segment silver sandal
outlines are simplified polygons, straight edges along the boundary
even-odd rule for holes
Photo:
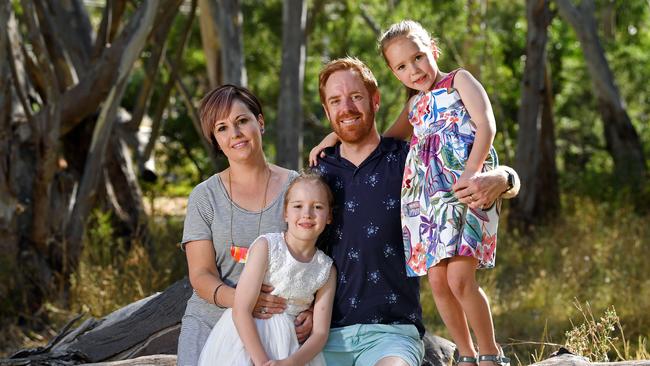
[[[476,357],[466,356],[458,356],[455,360],[455,364],[457,365],[461,363],[467,363],[472,364],[476,366],[477,365],[477,361]]]
[[[478,362],[485,361],[490,361],[494,362],[495,365],[500,366],[510,366],[510,358],[506,357],[502,355],[479,355],[478,360]]]

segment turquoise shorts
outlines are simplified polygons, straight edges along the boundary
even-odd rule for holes
[[[374,365],[383,358],[392,356],[400,358],[411,366],[420,366],[424,356],[424,346],[417,329],[414,325],[359,324],[345,327],[331,329],[327,343],[322,351],[328,366],[369,366]]]

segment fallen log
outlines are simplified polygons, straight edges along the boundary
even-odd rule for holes
[[[176,355],[152,355],[148,356],[142,356],[137,358],[118,361],[96,363],[86,364],[84,365],[91,366],[176,366]]]
[[[176,365],[177,342],[180,329],[180,323],[188,300],[192,293],[192,289],[186,277],[161,292],[135,302],[120,309],[99,320],[92,318],[87,319],[75,329],[71,329],[73,324],[82,317],[73,318],[46,346],[18,351],[7,359],[0,359],[0,366],[28,365],[61,366],[84,364],[103,365]],[[449,364],[455,347],[453,343],[443,338],[425,334],[425,360],[422,366],[444,366]]]
[[[85,320],[79,327],[70,331],[71,321],[47,346],[18,351],[8,359],[0,360],[0,365],[45,365],[49,366],[104,362],[136,358],[140,356],[165,354],[176,355],[177,341],[180,330],[180,322],[188,300],[192,293],[192,289],[186,277],[170,286],[166,290],[130,304],[99,320],[92,318]]]
[[[562,347],[547,359],[533,364],[530,366],[650,366],[650,360],[633,360],[613,362],[591,362],[584,357],[574,354]]]

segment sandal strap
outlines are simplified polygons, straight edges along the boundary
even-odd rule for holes
[[[477,364],[477,360],[476,357],[466,356],[460,356],[455,360],[456,362],[456,364],[461,363],[470,363],[475,365]]]
[[[478,360],[479,362],[484,361],[490,361],[494,362],[499,366],[509,366],[510,364],[510,358],[500,355],[479,355]]]

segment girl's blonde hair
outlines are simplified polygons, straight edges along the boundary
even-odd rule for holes
[[[333,207],[334,201],[334,197],[332,192],[329,186],[321,174],[314,170],[310,169],[306,170],[302,170],[299,174],[289,185],[286,191],[284,199],[284,211],[286,214],[286,210],[289,200],[290,192],[297,183],[304,182],[311,182],[315,183],[320,186],[325,190],[330,213],[331,213]]]

